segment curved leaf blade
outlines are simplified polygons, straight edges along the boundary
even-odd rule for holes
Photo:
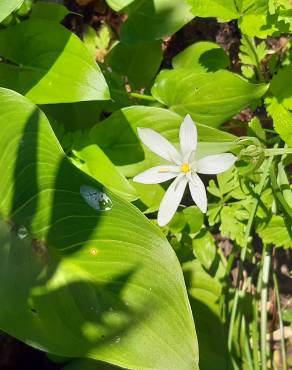
[[[0,7],[0,23],[7,17],[16,9],[22,4],[24,0],[1,0]]]
[[[160,231],[149,222],[136,208],[112,194],[95,181],[74,167],[64,155],[44,114],[27,99],[12,91],[0,88],[0,123],[2,130],[0,137],[0,168],[3,176],[0,186],[0,237],[1,241],[0,292],[1,301],[0,318],[1,329],[33,346],[63,357],[84,357],[106,361],[129,369],[182,370],[197,369],[198,358],[196,336],[181,269],[174,252]],[[84,194],[87,188],[98,190],[111,199],[111,211],[97,211],[95,199],[91,193]]]
[[[116,166],[118,166],[127,177],[133,177],[138,173],[152,166],[160,164],[162,160],[145,147],[143,148],[137,136],[137,127],[151,128],[164,136],[178,147],[179,128],[183,120],[183,117],[169,110],[160,108],[141,106],[131,106],[123,109],[113,114],[107,119],[94,126],[90,132],[90,136],[92,143],[97,144],[106,154]],[[234,149],[235,136],[226,132],[207,126],[201,124],[197,124],[199,141],[197,154],[199,158],[207,155],[225,152]]]
[[[240,76],[228,71],[221,70],[214,73],[198,73],[185,69],[179,69],[172,70],[164,70],[157,76],[156,81],[152,89],[153,96],[161,103],[165,105],[175,112],[183,116],[190,113],[193,119],[199,123],[214,126],[218,126],[238,113],[256,100],[263,96],[270,85],[262,84],[256,85],[248,82]]]
[[[0,54],[13,64],[0,63],[0,78],[4,87],[12,89],[26,96],[36,104],[45,104],[100,100],[106,100],[110,98],[107,84],[98,66],[93,59],[85,46],[79,38],[62,26],[53,21],[36,19],[26,21],[0,31]]]

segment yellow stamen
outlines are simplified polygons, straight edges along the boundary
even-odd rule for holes
[[[190,171],[190,167],[188,163],[183,163],[181,166],[181,171],[185,173],[188,173]]]
[[[158,173],[166,173],[170,172],[169,169],[163,168],[159,170]]]

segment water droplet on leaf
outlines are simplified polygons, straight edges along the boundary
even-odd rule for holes
[[[121,339],[120,337],[115,337],[114,339],[116,343],[120,343]]]
[[[89,186],[81,186],[80,189],[80,193],[87,204],[97,211],[107,211],[111,210],[113,205],[111,200],[107,194]]]
[[[28,231],[25,226],[19,226],[16,233],[17,233],[18,238],[21,239],[25,239],[28,235]]]

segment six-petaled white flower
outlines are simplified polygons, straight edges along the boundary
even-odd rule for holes
[[[188,114],[181,125],[179,134],[180,144],[180,152],[166,139],[163,136],[151,129],[145,128],[138,128],[138,134],[143,144],[156,154],[172,164],[161,165],[151,168],[140,174],[134,177],[134,181],[146,184],[155,184],[164,182],[174,178],[174,180],[166,192],[160,206],[158,214],[158,224],[163,227],[172,219],[181,201],[188,183],[192,198],[202,212],[206,214],[207,208],[207,199],[205,187],[197,173],[204,174],[219,174],[229,169],[237,159],[233,154],[229,153],[220,154],[207,156],[201,159],[196,159],[197,135],[197,130],[195,124]]]

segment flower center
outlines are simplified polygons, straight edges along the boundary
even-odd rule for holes
[[[185,173],[188,173],[190,171],[190,167],[188,163],[183,163],[181,166],[181,171]]]

